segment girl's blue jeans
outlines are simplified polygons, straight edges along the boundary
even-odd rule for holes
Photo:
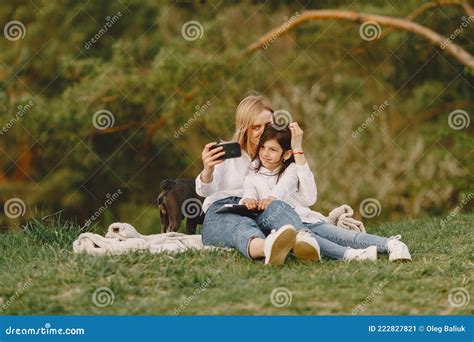
[[[287,224],[291,224],[298,230],[305,230],[311,232],[318,242],[322,255],[331,258],[342,260],[347,247],[356,248],[366,248],[373,245],[377,246],[378,252],[387,252],[387,243],[388,239],[370,234],[354,232],[337,227],[328,223],[303,223],[298,215],[290,205],[285,202],[277,200],[270,203],[266,210],[255,219],[231,213],[216,213],[216,210],[225,204],[237,204],[241,197],[230,197],[216,201],[211,205],[206,213],[202,228],[202,238],[205,245],[238,249],[245,257],[249,258],[249,242],[254,238],[264,239],[273,229],[277,230]]]

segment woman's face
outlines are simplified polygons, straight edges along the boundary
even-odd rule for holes
[[[282,159],[283,149],[275,139],[271,139],[264,142],[259,151],[259,158],[263,166],[269,170],[272,171],[278,167],[282,163]]]
[[[272,122],[272,113],[268,110],[264,110],[255,117],[253,121],[251,126],[248,129],[248,135],[250,139],[250,142],[253,148],[256,148],[259,142],[260,137],[263,131],[266,124]]]

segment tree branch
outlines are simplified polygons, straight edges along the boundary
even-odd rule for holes
[[[443,47],[446,52],[454,57],[461,63],[469,68],[474,69],[474,57],[464,49],[451,42],[448,43],[446,38],[434,31],[426,27],[409,20],[404,19],[358,12],[341,10],[311,10],[304,12],[293,20],[287,22],[267,33],[257,41],[247,47],[244,53],[248,54],[260,49],[265,45],[270,43],[276,39],[308,21],[314,21],[340,19],[358,22],[376,21],[379,24],[404,30],[421,36],[427,40],[433,45]]]
[[[421,6],[413,11],[410,15],[408,15],[405,19],[409,20],[413,20],[420,15],[426,11],[433,8],[442,7],[440,6],[457,5],[463,7],[463,8],[468,16],[472,16],[474,15],[474,11],[467,1],[453,0],[441,0],[437,1],[425,3]]]

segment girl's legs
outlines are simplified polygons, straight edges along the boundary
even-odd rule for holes
[[[283,226],[289,224],[293,225],[297,231],[302,230],[307,230],[299,216],[291,206],[287,203],[283,201],[278,200],[274,200],[269,204],[267,208],[263,213],[259,215],[256,221],[262,232],[266,235],[270,234],[271,231],[280,229]]]

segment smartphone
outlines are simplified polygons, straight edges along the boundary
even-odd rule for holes
[[[220,143],[213,146],[212,146],[211,150],[219,147],[222,146],[225,153],[225,154],[218,158],[217,160],[221,160],[233,158],[237,158],[241,156],[241,148],[239,143],[237,142],[229,142],[225,143]]]

